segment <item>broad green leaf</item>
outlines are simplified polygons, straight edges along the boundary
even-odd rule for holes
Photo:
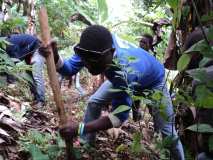
[[[163,95],[161,91],[156,90],[153,94],[152,97],[154,100],[158,101],[162,99]]]
[[[213,128],[208,124],[195,124],[190,126],[186,129],[193,131],[193,132],[204,133],[213,133]]]
[[[213,11],[210,11],[209,14],[203,15],[201,18],[202,23],[203,22],[207,22],[213,20]]]
[[[177,68],[179,71],[183,71],[185,68],[186,70],[186,68],[188,65],[191,59],[191,55],[189,54],[183,54],[179,59],[177,64]]]
[[[107,20],[108,18],[108,8],[106,0],[97,0],[98,10],[99,24],[100,24]]]
[[[59,135],[58,133],[56,139],[57,143],[57,146],[58,144],[59,148],[65,148],[66,147],[65,143]]]
[[[187,17],[190,12],[190,8],[187,4],[186,6],[183,6],[182,12],[182,16],[185,17]]]
[[[173,105],[176,106],[181,103],[182,103],[186,102],[187,104],[187,102],[184,95],[182,95],[178,93],[179,94],[176,94],[174,102],[173,100]]]
[[[72,151],[74,155],[74,156],[77,160],[81,160],[82,158],[82,153],[80,149],[81,148],[73,148],[73,151]]]
[[[137,96],[133,95],[132,97],[134,101],[137,101],[142,99],[144,97],[140,96]]]
[[[127,57],[128,61],[128,62],[132,63],[133,62],[137,62],[139,60],[135,57],[133,56],[129,56]]]
[[[166,137],[162,140],[162,145],[161,143],[162,146],[160,147],[165,148],[170,148],[173,143],[179,139],[175,136],[168,136]]]
[[[33,144],[29,144],[29,151],[31,155],[33,160],[50,160],[48,156],[42,153],[40,149],[35,145]]]
[[[204,85],[200,85],[198,86],[197,86],[195,91],[196,97],[196,106],[206,108],[213,108],[213,93]]]
[[[175,30],[178,26],[180,22],[181,16],[181,9],[180,0],[166,0],[169,5],[170,5],[173,10],[174,14],[173,12],[173,18],[172,23]]]
[[[44,136],[39,132],[35,130],[31,130],[29,133],[29,136],[32,137],[33,137],[33,141],[35,141],[32,143],[41,144],[42,144],[44,140]]]
[[[84,16],[87,20],[89,20],[90,23],[94,25],[95,24],[96,24],[84,11],[82,8],[76,5],[75,8],[78,12]]]
[[[48,156],[52,159],[57,159],[57,157],[59,154],[60,148],[56,145],[48,145],[47,148],[47,152]]]
[[[25,73],[23,74],[15,76],[17,75],[13,75],[19,80],[22,81],[33,84],[33,80],[31,76],[29,74]]]
[[[151,105],[152,103],[152,101],[150,99],[144,98],[143,98],[141,102],[141,104],[143,104],[148,105],[146,104]]]
[[[207,44],[205,40],[202,40],[198,42],[192,46],[186,51],[184,53],[198,52],[202,54],[204,57],[213,58],[213,51],[212,47]]]
[[[173,8],[174,8],[178,7],[179,1],[180,0],[166,0],[167,3]]]
[[[134,44],[136,44],[136,41],[135,36],[124,34],[119,34],[119,37],[123,39],[124,40],[125,40]]]
[[[186,72],[195,80],[201,82],[207,82],[208,80],[207,74],[205,70],[206,69],[204,69],[198,68],[200,69],[190,70]]]
[[[211,58],[203,57],[203,58],[199,63],[199,67],[203,67],[208,63],[213,60]]]
[[[125,105],[121,105],[115,109],[112,113],[114,115],[122,112],[127,111],[131,109],[129,106]]]

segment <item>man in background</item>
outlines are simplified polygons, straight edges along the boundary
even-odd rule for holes
[[[26,63],[27,64],[32,66],[32,70],[27,72],[32,79],[32,83],[30,83],[30,87],[32,94],[33,92],[35,102],[33,103],[39,106],[43,106],[45,101],[45,89],[43,75],[43,69],[45,60],[44,57],[39,54],[39,48],[41,43],[39,39],[37,37],[27,34],[12,34],[8,36],[7,35],[6,41],[10,42],[9,43],[6,47],[6,52],[10,58],[21,61],[25,61]]]

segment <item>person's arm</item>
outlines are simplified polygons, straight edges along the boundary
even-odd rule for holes
[[[79,56],[74,54],[71,58],[64,60],[60,57],[59,58],[58,62],[56,64],[56,68],[59,73],[64,76],[72,76],[78,73],[83,66],[84,66]]]
[[[90,122],[86,124],[85,125],[83,131],[84,134],[89,133],[96,132],[102,130],[106,130],[113,127],[111,122],[109,118],[107,117],[109,116],[103,116],[96,120]],[[71,121],[70,121],[65,125],[67,126],[63,126],[60,130],[60,133],[61,135],[64,139],[68,139],[78,136],[79,124],[80,123],[75,123]]]
[[[47,46],[46,44],[46,46],[42,44],[42,45],[39,49],[39,51],[42,56],[47,57],[50,53],[49,47],[51,47],[53,52],[54,58],[55,63],[57,71],[63,76],[68,76],[70,77],[74,75],[80,71],[80,70],[84,65],[81,60],[79,56],[75,54],[70,58],[65,60],[60,56],[59,55],[57,47],[57,45],[56,41],[52,40],[52,42],[51,40]]]
[[[114,114],[110,113],[108,116],[104,116],[99,118],[98,119],[85,124],[84,128],[83,129],[83,134],[95,132],[102,130],[106,130],[111,128],[114,127],[119,127],[128,117],[130,109],[116,114]],[[78,136],[78,132],[80,125],[80,123],[74,123],[73,121],[69,121],[64,127],[60,129],[60,132],[61,136],[65,139],[69,139]],[[114,110],[121,105],[124,105],[131,106],[131,100],[129,96],[125,96],[118,98],[117,96],[115,101],[114,99],[113,106],[113,110]],[[120,95],[122,96],[121,93]]]
[[[114,96],[113,97],[112,105],[113,110],[114,110],[119,107],[119,106],[124,105],[131,107],[132,106],[132,102],[131,98],[128,94],[128,93],[123,89],[127,87],[127,83],[125,79],[124,75],[121,74],[124,73],[117,68],[110,68],[112,69],[108,70],[105,74],[113,84],[113,88],[121,90],[117,92],[116,91]],[[111,128],[114,127],[118,127],[126,120],[127,120],[129,114],[130,108],[128,110],[115,114],[111,113],[107,116],[100,117],[99,119],[93,121],[88,123],[84,125],[83,133],[89,133],[98,131],[102,130],[106,130]],[[78,124],[71,121],[69,123],[60,130],[61,136],[66,139],[77,136],[79,128],[79,124]]]

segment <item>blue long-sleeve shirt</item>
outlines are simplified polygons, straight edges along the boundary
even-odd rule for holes
[[[26,56],[34,51],[39,47],[40,43],[40,41],[34,36],[27,34],[15,34],[8,36],[6,40],[11,44],[7,45],[6,50],[7,53],[10,57],[15,58],[22,60],[25,59]]]
[[[114,111],[118,106],[122,105],[126,105],[130,107],[132,106],[132,100],[130,95],[125,90],[128,88],[134,90],[141,91],[144,89],[152,88],[154,86],[163,81],[165,72],[163,66],[160,62],[155,59],[155,57],[150,54],[146,51],[136,46],[125,41],[114,35],[113,36],[113,46],[115,49],[115,53],[114,57],[115,63],[119,65],[117,66],[114,65],[105,71],[105,75],[112,84],[114,89],[119,89],[120,91],[115,93],[115,96],[113,96],[112,105]],[[63,66],[57,70],[63,75],[69,76],[75,74],[84,66],[79,56],[75,54],[69,59],[65,60]],[[128,111],[124,111],[115,115],[120,119],[121,122],[125,121],[128,117]]]

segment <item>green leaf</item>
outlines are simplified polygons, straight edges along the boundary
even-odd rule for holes
[[[134,101],[142,100],[143,98],[144,97],[140,96],[133,95],[132,98]]]
[[[162,91],[159,91],[157,90],[153,93],[152,98],[153,99],[157,101],[161,100],[163,96],[163,95]]]
[[[201,82],[207,82],[209,80],[205,69],[197,68],[199,69],[190,70],[186,72],[195,80]]]
[[[212,47],[207,44],[205,40],[202,40],[198,42],[192,46],[186,51],[184,53],[198,52],[202,54],[204,54],[202,55],[209,58],[213,58],[213,51]]]
[[[33,143],[40,144],[42,144],[44,142],[44,138],[43,134],[42,134],[39,132],[35,130],[31,130],[29,133],[29,136],[32,137]]]
[[[169,118],[166,111],[166,104],[161,103],[159,107],[160,116],[165,120],[163,121],[168,121]]]
[[[84,16],[90,23],[94,25],[95,24],[96,24],[92,19],[90,16],[88,16],[82,8],[76,5],[75,8],[78,12]]]
[[[133,141],[131,145],[131,151],[136,154],[138,154],[142,152],[142,146],[141,142],[142,136],[140,132],[136,132],[138,133],[134,133],[133,136]]]
[[[48,145],[47,148],[47,152],[48,156],[52,159],[57,159],[58,154],[59,156],[60,148],[56,145]]]
[[[126,34],[119,34],[119,37],[123,39],[124,40],[125,40],[134,44],[136,44],[137,40],[136,42],[135,36],[130,35]]]
[[[123,144],[119,145],[116,149],[116,152],[119,153],[125,152],[127,150],[127,146]]]
[[[150,105],[152,105],[153,104],[151,100],[146,98],[143,98],[141,102],[141,104]]]
[[[162,141],[162,142],[161,146],[162,144],[161,148],[170,148],[174,142],[178,140],[178,138],[174,136],[166,136]]]
[[[193,131],[193,132],[204,133],[213,133],[213,128],[208,124],[195,124],[190,126],[186,129]]]
[[[82,154],[80,148],[73,148],[73,152],[74,156],[76,159],[77,160],[81,160],[82,158]]]
[[[65,148],[66,146],[64,141],[59,134],[57,134],[56,139],[57,144],[59,147],[60,148]]]
[[[125,91],[121,89],[115,89],[111,88],[110,90],[109,88],[109,91],[115,93]]]
[[[128,62],[133,63],[133,62],[137,62],[139,60],[135,57],[133,56],[129,56],[127,57],[128,61]]]
[[[129,106],[125,105],[121,105],[115,109],[112,113],[114,115],[122,112],[127,111],[131,109]]]
[[[178,26],[180,22],[181,16],[181,9],[180,0],[166,0],[167,2],[173,10],[174,14],[173,12],[173,18],[172,23],[175,30]]]
[[[196,97],[196,106],[206,108],[213,108],[213,93],[204,85],[200,85],[198,86],[197,86],[195,91]]]
[[[48,156],[42,153],[40,149],[35,145],[33,144],[29,144],[29,151],[31,155],[33,160],[50,160]]]
[[[177,68],[179,71],[183,71],[185,68],[186,70],[186,68],[188,65],[191,59],[191,55],[189,54],[183,54],[179,59],[177,64]]]
[[[170,7],[174,9],[174,8],[178,7],[179,1],[180,0],[166,0],[166,1],[170,6]]]
[[[108,8],[106,0],[97,0],[98,9],[99,23],[100,24],[107,20],[108,18]]]
[[[186,6],[183,6],[182,12],[182,16],[185,17],[187,17],[190,12],[190,8],[187,4]]]
[[[213,60],[211,58],[203,57],[203,58],[199,63],[199,67],[203,67],[208,63]]]
[[[203,15],[201,18],[202,23],[203,22],[207,22],[213,20],[213,11],[210,11],[209,14]]]

